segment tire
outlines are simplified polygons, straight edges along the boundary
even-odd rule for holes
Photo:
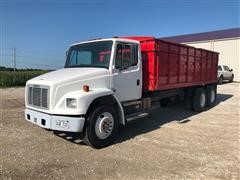
[[[185,101],[184,99],[185,105],[187,110],[193,110],[193,106],[192,108],[193,104],[192,106],[193,93],[193,89],[189,88],[185,91],[185,98],[184,96]]]
[[[223,76],[221,75],[218,80],[218,84],[223,84]]]
[[[83,142],[86,144],[91,146],[95,148],[100,148],[104,147],[108,145],[114,140],[118,130],[119,123],[117,118],[117,114],[115,110],[112,106],[106,105],[101,105],[98,107],[93,107],[93,109],[90,113],[88,118],[87,119],[87,124],[84,135]]]
[[[211,107],[215,104],[216,100],[216,86],[212,85],[210,86],[208,86],[206,90],[207,101],[206,105],[210,107]]]
[[[204,110],[206,106],[207,100],[206,93],[204,88],[196,88],[196,90],[194,92],[193,96],[193,100],[192,107],[194,111],[200,112]]]
[[[233,82],[234,78],[234,75],[232,75],[230,80],[229,81],[229,82]]]

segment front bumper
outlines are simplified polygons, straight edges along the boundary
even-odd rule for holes
[[[84,117],[78,117],[60,116],[52,115],[36,111],[29,109],[25,109],[25,119],[30,122],[39,126],[43,128],[54,130],[62,131],[75,132],[82,132],[84,127],[85,119]]]

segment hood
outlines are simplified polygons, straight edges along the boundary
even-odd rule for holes
[[[30,80],[28,83],[41,84],[51,85],[54,84],[59,83],[63,83],[68,81],[81,80],[81,81],[87,79],[100,76],[108,75],[110,74],[109,70],[102,68],[87,68],[83,67],[81,68],[66,68],[54,71],[41,75]]]
[[[102,88],[106,88],[109,89],[110,87],[110,73],[108,69],[100,68],[89,68],[84,67],[80,68],[66,68],[51,72],[41,75],[32,79],[27,82],[27,86],[31,84],[36,85],[49,86],[50,89],[49,94],[49,110],[45,110],[45,111],[41,109],[41,111],[47,112],[52,111],[53,114],[53,107],[55,108],[59,106],[61,106],[64,111],[65,103],[65,98],[70,94],[77,91],[79,93],[83,86],[85,84],[89,85],[90,89]],[[25,97],[27,98],[28,97],[27,90],[29,88],[26,88],[26,93]]]

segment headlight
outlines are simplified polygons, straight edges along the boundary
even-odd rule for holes
[[[66,107],[69,108],[76,108],[77,106],[77,100],[74,98],[67,98],[66,101]]]

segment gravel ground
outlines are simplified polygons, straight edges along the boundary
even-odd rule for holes
[[[130,123],[125,127],[120,129],[119,136],[113,145],[107,147],[99,150],[83,145],[79,139],[77,134],[54,133],[43,129],[32,124],[24,120],[24,88],[18,88],[0,89],[0,111],[1,129],[0,133],[1,141],[1,179],[103,179],[240,179],[239,166],[240,168],[240,137],[239,114],[240,106],[239,95],[240,91],[238,83],[231,83],[218,86],[217,106],[198,114],[185,110],[182,103],[180,103],[168,108],[158,108],[153,110],[150,116]]]

